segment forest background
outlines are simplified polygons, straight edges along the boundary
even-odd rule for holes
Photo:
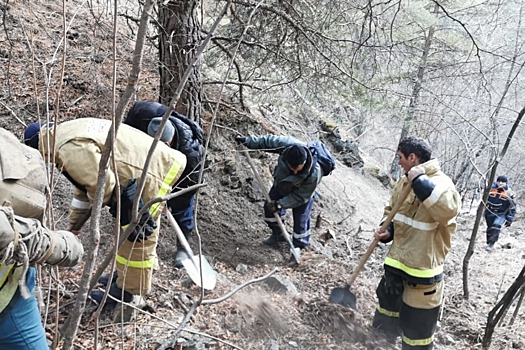
[[[463,197],[465,207],[476,206],[496,174],[507,174],[518,201],[525,197],[523,167],[523,129],[520,124],[523,113],[522,70],[525,61],[522,22],[523,5],[521,1],[308,1],[289,0],[256,2],[247,0],[206,2],[188,1],[103,2],[92,1],[6,1],[1,5],[2,27],[0,50],[4,77],[1,83],[2,125],[20,136],[25,125],[38,119],[57,122],[80,117],[113,118],[117,124],[135,99],[153,99],[169,104],[179,111],[200,122],[206,130],[210,151],[206,170],[219,163],[226,168],[231,165],[228,157],[212,153],[220,149],[235,148],[229,141],[234,134],[271,132],[292,134],[298,138],[335,140],[331,146],[341,164],[365,176],[355,181],[371,181],[367,174],[380,178],[384,193],[378,194],[380,204],[385,201],[392,181],[400,175],[394,151],[400,139],[407,135],[424,136],[431,144],[444,172],[452,178]],[[464,260],[466,267],[472,254],[483,208],[482,204],[465,229],[472,230]],[[218,178],[217,184],[244,187],[243,177],[238,175]],[[67,200],[57,195],[56,212],[60,214]],[[61,218],[51,213],[51,224],[60,226]],[[356,220],[347,228],[353,232],[360,220]],[[272,160],[260,155],[263,166]],[[82,282],[89,282],[84,272]],[[72,346],[71,339],[63,347]],[[352,207],[362,205],[354,201]]]

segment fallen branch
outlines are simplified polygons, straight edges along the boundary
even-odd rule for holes
[[[249,285],[263,281],[270,277],[273,274],[278,271],[278,268],[275,268],[266,275],[259,278],[253,279],[242,284],[223,296],[219,298],[213,299],[203,300],[200,305],[210,305],[218,303],[223,301],[227,299],[236,293],[243,288]]]
[[[184,319],[178,326],[153,314],[143,310],[139,308],[132,304],[124,302],[108,294],[107,297],[112,299],[120,303],[124,306],[131,308],[141,313],[149,316],[175,329],[180,327],[180,325],[185,324]],[[180,330],[186,332],[204,337],[215,340],[229,346],[233,348],[242,350],[243,349],[229,342],[216,337],[209,334],[184,328]],[[178,334],[178,332],[175,333]]]

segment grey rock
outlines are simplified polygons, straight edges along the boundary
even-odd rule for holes
[[[279,275],[271,276],[265,280],[265,284],[269,287],[269,289],[275,292],[282,294],[289,294],[294,295],[298,294],[298,291],[294,284],[287,277]]]
[[[243,264],[238,264],[235,269],[235,271],[241,274],[246,274],[248,271],[248,269],[247,265]]]

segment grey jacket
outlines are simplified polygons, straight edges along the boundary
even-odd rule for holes
[[[313,158],[311,153],[305,143],[290,136],[279,136],[268,134],[269,135],[247,137],[245,143],[246,147],[253,149],[260,149],[280,154],[278,161],[273,174],[274,180],[273,187],[277,188],[281,198],[275,201],[284,208],[293,208],[298,207],[308,202],[312,197],[318,184],[322,181],[322,172],[320,167],[317,163],[312,164]],[[282,156],[283,151],[288,147],[296,144],[301,145],[306,148],[308,154],[305,166],[301,172],[296,175],[290,171]]]

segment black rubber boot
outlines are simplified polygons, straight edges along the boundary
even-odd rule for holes
[[[270,246],[275,246],[279,244],[280,242],[284,242],[286,241],[284,237],[281,233],[272,232],[272,234],[267,239],[263,240],[263,244]]]
[[[110,280],[109,275],[104,275],[100,276],[97,282],[105,287],[106,286],[108,285],[108,282],[111,283],[115,282],[117,279],[118,278],[117,271],[114,271],[112,275],[111,281],[108,280]]]
[[[109,295],[119,300],[123,301],[127,303],[131,302],[133,299],[133,294],[121,289],[117,286],[116,282],[113,282],[110,287],[109,291]],[[104,295],[104,291],[94,291],[90,293],[90,296],[99,306],[102,301]],[[105,306],[114,305],[118,302],[108,296],[106,300]]]

